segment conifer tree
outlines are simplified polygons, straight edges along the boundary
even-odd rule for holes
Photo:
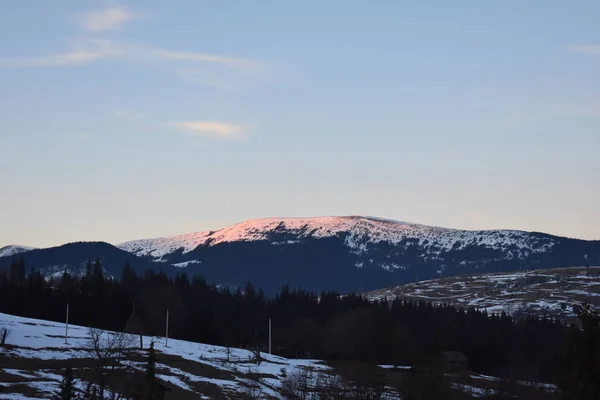
[[[97,257],[96,259],[93,266],[92,275],[92,281],[96,284],[103,282],[104,278],[103,273],[101,260]]]
[[[578,309],[577,315],[581,322],[581,329],[577,327],[572,327],[568,339],[568,345],[563,374],[560,384],[563,390],[563,398],[570,400],[591,400],[600,398],[600,315],[590,304],[585,304]]]
[[[156,352],[154,348],[154,344],[153,341],[150,345],[148,352],[148,358],[146,366],[144,385],[142,391],[142,395],[134,396],[136,398],[147,400],[163,400],[166,391],[166,387],[160,383],[156,377]]]
[[[91,280],[92,276],[92,264],[91,259],[88,259],[85,269],[85,278],[88,282]]]
[[[146,368],[145,381],[149,384],[156,381],[156,356],[154,346],[154,342],[151,342],[149,349],[148,356],[147,364]]]
[[[78,398],[75,393],[73,384],[74,380],[71,368],[67,367],[64,372],[63,379],[60,385],[60,389],[59,393],[54,396],[52,400],[77,400]]]

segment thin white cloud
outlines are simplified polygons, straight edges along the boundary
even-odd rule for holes
[[[21,67],[58,67],[65,66],[80,65],[108,58],[113,58],[122,53],[122,49],[120,49],[111,42],[103,39],[81,39],[73,42],[71,50],[66,52],[34,57],[8,58],[0,59],[0,67],[18,68]]]
[[[219,77],[218,74],[213,71],[211,72],[198,69],[188,69],[184,68],[182,69],[173,69],[172,72],[177,76],[187,82],[211,87],[220,89],[233,90],[237,89],[238,86],[230,78],[229,80],[224,77]]]
[[[600,55],[600,44],[596,45],[578,45],[570,47],[570,51],[575,53],[589,55]]]
[[[32,57],[10,58],[0,59],[0,67],[18,68],[23,67],[62,67],[86,64],[105,59],[171,63],[178,62],[191,64],[204,63],[209,63],[237,69],[247,73],[256,70],[261,63],[251,60],[229,57],[197,52],[180,53],[162,49],[117,42],[104,39],[90,38],[81,38],[72,42],[69,51],[41,56]]]
[[[142,119],[146,116],[146,114],[129,110],[117,110],[112,114],[113,118],[122,120],[131,121],[138,121]]]
[[[183,133],[188,135],[204,137],[209,137],[225,139],[240,139],[247,130],[247,127],[240,125],[214,121],[174,121],[169,124],[178,129]]]
[[[229,57],[205,53],[185,52],[179,52],[160,49],[154,49],[155,53],[160,57],[171,59],[189,61],[196,61],[222,64],[237,68],[244,69],[255,68],[259,66],[260,64],[254,61],[245,59]]]
[[[134,14],[125,8],[121,7],[114,7],[103,10],[100,10],[86,13],[80,16],[79,21],[83,28],[88,31],[95,32],[120,30],[128,22],[134,18]]]

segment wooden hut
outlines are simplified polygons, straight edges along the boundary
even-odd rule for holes
[[[462,352],[458,351],[445,351],[441,353],[439,360],[441,367],[445,370],[449,372],[464,372],[468,370],[468,360],[466,356]]]

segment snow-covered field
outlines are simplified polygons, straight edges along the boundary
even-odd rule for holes
[[[171,387],[170,398],[183,399],[234,399],[247,398],[249,390],[253,391],[253,398],[268,399],[284,399],[281,390],[286,377],[295,374],[306,374],[309,387],[314,386],[321,377],[335,377],[336,370],[324,362],[317,360],[288,359],[261,353],[261,361],[257,363],[253,351],[209,345],[170,339],[167,346],[163,337],[144,337],[144,347],[148,347],[152,340],[158,353],[157,368],[157,377]],[[79,365],[74,368],[89,369],[90,351],[89,329],[81,326],[69,326],[68,340],[65,344],[65,324],[20,317],[0,313],[0,328],[7,328],[10,332],[5,347],[0,347],[0,399],[11,400],[25,400],[48,399],[58,392],[64,365]],[[493,393],[492,387],[497,378],[477,374],[461,375],[446,375],[450,380],[456,382],[453,386],[475,397],[482,397],[484,393]],[[395,374],[403,374],[412,367],[382,365],[380,370]],[[129,368],[144,371],[143,358],[125,360]],[[380,399],[391,400],[399,398],[395,391],[388,387],[388,391]],[[80,378],[76,378],[74,384],[80,390],[84,390],[86,383]],[[140,340],[135,336],[133,343],[138,344]],[[523,382],[528,386],[538,384]],[[113,333],[105,332],[105,338]],[[550,384],[547,390],[555,390]]]
[[[524,313],[570,317],[574,317],[572,305],[584,302],[600,307],[600,267],[574,267],[531,271],[459,276],[424,281],[370,292],[365,295],[372,300],[385,299],[391,300],[398,297],[418,299],[464,307],[472,307],[492,313],[505,312],[512,315],[518,315]]]
[[[261,362],[257,363],[253,352],[246,350],[221,347],[170,339],[166,347],[164,338],[154,337],[145,337],[144,342],[146,347],[153,341],[156,350],[162,355],[199,364],[208,372],[215,371],[230,379],[221,379],[192,373],[160,361],[157,367],[160,379],[192,393],[196,393],[193,383],[200,383],[214,386],[225,395],[235,398],[248,390],[249,385],[255,385],[262,398],[281,398],[278,391],[284,376],[304,370],[315,376],[322,372],[326,373],[331,369],[323,363],[315,360],[294,360],[261,353]],[[0,313],[0,327],[8,328],[7,348],[0,348],[0,372],[16,377],[16,382],[8,383],[0,381],[0,386],[4,389],[0,394],[0,399],[49,398],[53,392],[57,391],[61,378],[60,371],[52,370],[21,370],[17,368],[4,368],[1,361],[11,359],[42,360],[68,360],[90,358],[88,328],[77,326],[69,326],[69,337],[65,344],[65,324],[25,318]],[[16,393],[11,394],[10,388],[23,383],[38,392],[35,397],[29,397]],[[260,379],[251,378],[260,375]]]

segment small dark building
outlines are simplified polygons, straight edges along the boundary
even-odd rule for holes
[[[447,371],[452,372],[464,372],[468,370],[468,360],[466,356],[462,352],[458,351],[446,351],[441,353],[439,360],[441,368]]]

